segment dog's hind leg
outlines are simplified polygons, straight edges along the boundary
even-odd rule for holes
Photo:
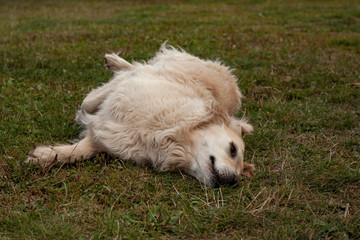
[[[134,66],[128,62],[114,53],[110,54],[105,54],[104,59],[106,68],[113,72],[118,72],[118,71],[131,69]]]
[[[84,159],[88,159],[94,156],[99,150],[92,141],[90,137],[88,136],[73,145],[44,146],[37,147],[34,151],[29,154],[27,159],[26,159],[25,163],[29,163],[38,164],[42,166],[47,166],[51,164],[60,163],[72,163],[78,160]]]
[[[116,79],[113,80],[93,90],[86,96],[81,105],[81,111],[87,113],[94,114],[102,103],[108,96],[116,87],[117,83]]]
[[[117,82],[116,78],[100,87],[95,89],[89,93],[83,101],[81,107],[81,111],[92,114],[97,111],[99,106],[114,89],[116,86]],[[129,70],[134,66],[114,53],[111,54],[105,54],[104,58],[105,62],[107,68],[113,72],[118,72],[122,70]]]

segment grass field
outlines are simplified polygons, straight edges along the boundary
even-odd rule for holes
[[[0,235],[0,239],[238,239],[360,239],[360,4],[356,1],[250,1],[70,1],[0,1]],[[202,186],[194,179],[179,172],[168,173],[139,167],[130,162],[99,155],[96,159],[71,165],[47,169],[21,164],[36,144],[64,143],[76,138],[81,131],[74,121],[75,113],[86,93],[110,78],[112,74],[104,69],[102,56],[108,52],[119,52],[128,61],[150,59],[166,39],[170,45],[180,46],[192,54],[209,59],[221,59],[236,70],[240,88],[246,97],[239,117],[245,114],[255,126],[255,134],[246,138],[245,160],[256,165],[257,170],[255,178],[242,180],[233,188],[212,189]]]

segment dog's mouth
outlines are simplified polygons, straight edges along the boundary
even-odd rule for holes
[[[238,179],[239,178],[235,175],[228,176],[224,177],[220,177],[220,175],[216,174],[215,174],[212,179],[212,181],[214,188],[218,188],[222,186],[233,186],[237,183]]]
[[[232,173],[227,169],[221,171],[221,172],[215,168],[214,164],[211,164],[211,166],[210,171],[212,175],[211,179],[211,183],[214,188],[218,188],[222,186],[233,186],[237,183],[238,179],[239,178],[235,175],[237,174]]]

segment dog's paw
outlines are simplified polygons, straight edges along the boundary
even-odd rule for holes
[[[115,72],[132,68],[132,64],[121,58],[117,55],[113,53],[111,54],[105,54],[104,58],[105,66],[108,69],[113,72]]]
[[[37,147],[34,151],[29,153],[27,158],[24,163],[26,163],[37,164],[44,167],[48,166],[56,162],[57,160],[57,153],[52,147],[44,146],[39,146],[41,147]]]
[[[241,171],[241,175],[244,176],[248,177],[250,178],[254,176],[254,174],[255,168],[253,164],[249,164],[244,162],[243,165],[243,169]]]

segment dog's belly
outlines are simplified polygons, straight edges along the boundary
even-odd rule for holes
[[[131,159],[139,163],[146,161],[145,159],[151,159],[154,163],[158,159],[162,159],[161,152],[158,148],[163,142],[164,137],[180,130],[185,126],[191,125],[192,122],[198,122],[206,112],[207,102],[199,96],[191,87],[168,81],[162,78],[141,77],[122,80],[103,103],[99,111],[93,115],[87,115],[86,124],[94,136],[97,142],[105,151],[116,155],[125,159]]]
[[[195,113],[205,109],[205,105],[204,101],[190,86],[182,85],[176,82],[172,82],[160,77],[156,78],[152,76],[142,76],[120,81],[116,89],[104,102],[102,115],[110,116],[114,122],[121,124],[131,125],[133,127],[143,127],[145,124],[147,128],[169,128],[180,122],[188,120],[192,116],[197,114]]]

